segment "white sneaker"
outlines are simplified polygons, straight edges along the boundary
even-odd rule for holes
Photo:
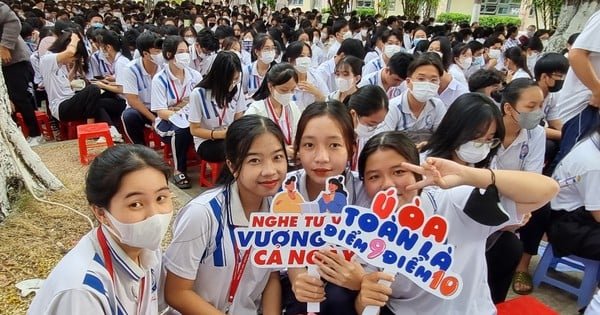
[[[110,133],[113,140],[113,142],[117,142],[120,143],[124,142],[123,137],[114,126],[111,126],[110,129]]]
[[[40,135],[41,136],[33,137],[29,137],[27,140],[28,143],[30,147],[33,147],[45,142],[45,141],[44,137]]]
[[[100,144],[101,143],[106,143],[106,138],[104,137],[99,137],[96,142],[96,143]]]

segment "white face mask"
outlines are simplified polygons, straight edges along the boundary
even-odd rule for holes
[[[296,69],[301,73],[307,73],[312,63],[312,61],[310,57],[297,57],[295,61],[296,65]]]
[[[204,30],[204,25],[202,24],[194,24],[194,26],[193,26],[196,32],[200,32],[203,28]]]
[[[158,66],[162,66],[164,63],[164,59],[162,53],[157,53],[159,54],[151,54],[152,61]]]
[[[401,51],[401,47],[399,45],[387,44],[384,47],[384,53],[387,58],[390,58],[395,54]]]
[[[474,164],[479,162],[485,159],[489,153],[491,149],[490,144],[486,144],[478,143],[474,141],[469,141],[459,147],[456,151],[457,156],[464,162]]]
[[[342,39],[344,40],[347,39],[352,38],[352,33],[350,30],[346,32],[342,35]]]
[[[266,64],[269,64],[273,62],[275,58],[275,52],[274,50],[272,51],[262,52],[261,57],[261,61]]]
[[[355,130],[356,133],[359,138],[370,138],[374,135],[377,128],[378,127],[370,127],[366,125],[363,124],[359,121]]]
[[[490,49],[488,53],[489,58],[494,59],[499,59],[501,55],[501,51],[498,49]]]
[[[351,89],[354,83],[352,78],[336,77],[335,79],[335,83],[339,91],[343,93]]]
[[[363,28],[360,32],[360,33],[362,37],[366,37],[368,34],[368,30],[364,29]]]
[[[412,94],[414,98],[418,101],[423,103],[429,101],[433,97],[437,96],[438,94],[439,85],[429,82],[417,82],[413,81],[412,84],[413,88],[412,89]]]
[[[189,66],[191,59],[191,57],[189,53],[178,53],[176,54],[175,55],[175,63],[176,67],[180,69],[184,69],[185,67]]]
[[[110,221],[115,230],[114,230],[106,225],[103,226],[109,231],[122,243],[129,246],[151,250],[157,250],[160,246],[163,238],[168,228],[173,212],[162,214],[156,214],[151,217],[139,222],[128,224],[122,223],[115,218],[106,210],[104,210],[107,217]]]
[[[292,93],[287,93],[283,94],[278,92],[277,90],[273,89],[273,98],[283,106],[286,106],[291,102],[293,95]]]
[[[473,59],[468,57],[464,57],[466,58],[460,58],[460,66],[463,70],[467,70],[471,65],[473,61]]]
[[[189,45],[191,46],[195,44],[196,40],[196,38],[192,37],[185,37],[185,40],[188,44]]]

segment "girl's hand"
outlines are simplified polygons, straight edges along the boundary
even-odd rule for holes
[[[292,290],[296,298],[299,302],[308,303],[314,302],[319,303],[325,300],[325,296],[324,283],[319,279],[315,277],[311,276],[305,271],[297,276],[296,280],[292,284]]]
[[[355,260],[351,262],[346,260],[343,256],[335,252],[328,250],[320,250],[316,255],[316,265],[319,267],[318,272],[322,278],[329,282],[348,289],[358,291],[361,287],[361,279],[365,273],[364,269],[359,262]]]
[[[402,163],[402,166],[413,172],[423,175],[424,178],[420,181],[406,187],[409,190],[414,190],[421,189],[428,186],[438,186],[445,189],[462,185],[464,182],[463,175],[467,167],[446,159],[430,157],[420,166],[405,162]]]
[[[109,75],[105,77],[105,80],[108,82],[115,82],[116,80],[114,76],[110,75]]]
[[[302,81],[297,83],[297,85],[302,91],[307,92],[313,95],[317,98],[322,98],[323,96],[319,89],[318,89],[311,83],[307,81]]]
[[[392,293],[391,287],[378,283],[380,279],[391,282],[395,281],[392,275],[382,272],[373,272],[362,277],[360,292],[358,296],[358,302],[363,308],[370,305],[383,307],[389,299],[389,297]]]

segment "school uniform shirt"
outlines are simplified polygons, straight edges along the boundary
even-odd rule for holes
[[[588,106],[592,91],[587,88],[579,79],[572,69],[573,68],[569,68],[564,83],[558,103],[561,113],[561,119],[564,124],[577,115]],[[592,69],[596,74],[600,74],[600,41],[596,40],[600,31],[600,10],[592,15],[585,25],[581,33],[573,44],[572,48],[583,49],[589,51],[589,58],[591,62]]]
[[[370,84],[373,85],[377,85],[381,87],[381,88],[385,90],[383,83],[381,78],[383,69],[382,69],[362,77],[361,81],[358,83],[357,87],[362,87]],[[389,99],[396,97],[402,94],[402,90],[401,90],[400,86],[391,86],[386,92]]]
[[[488,236],[506,226],[519,223],[523,216],[517,214],[516,205],[513,201],[500,195],[500,202],[509,215],[509,220],[500,226],[490,227],[476,222],[463,212],[464,207],[473,189],[471,186],[459,186],[454,188],[444,190],[438,187],[425,187],[421,195],[422,207],[428,217],[436,214],[444,217],[448,223],[448,228],[447,242],[454,246],[451,270],[461,276],[463,287],[461,292],[455,299],[445,300],[423,290],[406,277],[400,274],[395,274],[395,281],[391,284],[392,292],[387,305],[394,314],[427,315],[436,315],[440,314],[457,315],[471,314],[486,315],[496,314],[496,308],[491,299],[487,281],[487,265],[485,261],[486,240]]]
[[[586,210],[591,211],[600,210],[600,195],[597,190],[600,185],[600,156],[600,136],[596,132],[590,137],[586,138],[574,146],[574,147],[559,163],[552,176],[561,186],[560,190],[557,196],[551,200],[551,208],[555,210],[560,210],[573,211],[584,206]]]
[[[278,117],[274,117],[275,113],[267,99],[264,100],[254,101],[245,112],[244,115],[259,115],[270,119],[278,125],[282,131],[287,145],[292,145],[295,138],[298,122],[302,112],[293,100],[288,105],[284,106],[281,115]]]
[[[117,74],[116,79],[117,84],[123,86],[123,94],[128,94],[137,95],[142,103],[150,110],[151,108],[152,86],[152,77],[145,69],[141,58],[138,58],[131,61]],[[160,73],[161,69],[159,66],[156,73]],[[132,106],[128,103],[126,103],[128,107]]]
[[[224,108],[220,108],[213,97],[211,91],[203,88],[195,88],[190,95],[189,105],[190,109],[188,120],[192,123],[199,123],[201,127],[211,130],[222,130],[227,128],[234,120],[235,113],[240,113],[245,111],[247,107],[240,85],[237,85],[238,92],[228,104]],[[194,136],[194,142],[196,151],[202,142],[209,140]]]
[[[95,228],[83,237],[76,246],[63,257],[47,278],[33,300],[27,313],[32,315],[52,314],[158,314],[157,291],[159,287],[158,281],[161,268],[160,251],[141,250],[140,266],[130,258],[112,238],[111,234],[102,227],[104,233],[109,254],[105,258],[97,233],[98,228]],[[112,264],[113,280],[106,264],[108,258]]]
[[[439,125],[446,112],[446,107],[440,99],[436,98],[432,98],[426,103],[424,108],[418,117],[415,117],[410,109],[408,101],[408,97],[409,89],[399,96],[390,100],[389,105],[389,110],[384,120],[385,130],[400,131],[414,131],[427,130],[433,132]]]
[[[439,94],[439,99],[445,104],[447,109],[459,96],[469,92],[468,85],[462,83],[457,80],[453,77],[446,89]]]
[[[151,101],[151,111],[155,112],[166,109],[171,106],[174,106],[187,97],[190,97],[194,88],[202,79],[201,74],[192,68],[186,67],[184,70],[184,81],[180,82],[170,71],[169,66],[165,66],[160,72],[158,72],[152,80]],[[188,119],[191,109],[191,100],[185,106],[176,112],[176,115],[180,116],[182,121],[188,123]],[[158,116],[155,121],[155,127],[162,121]],[[180,128],[188,128],[189,124],[186,126],[176,126]]]
[[[332,57],[319,66],[316,71],[316,73],[322,80],[322,81],[326,83],[328,89],[331,91],[338,89],[335,83],[335,70],[336,66],[335,61]]]
[[[244,50],[242,50],[240,54],[241,55],[241,59],[240,59],[242,66],[243,67],[244,67],[252,63],[251,56],[251,55],[248,51]]]
[[[344,187],[348,194],[348,204],[353,205],[365,205],[370,206],[370,200],[363,188],[363,182],[359,178],[357,173],[346,169],[343,174],[345,177]],[[316,199],[311,201],[308,195],[308,191],[306,186],[307,180],[307,175],[304,169],[299,170],[288,173],[288,179],[290,175],[295,175],[297,179],[297,190],[303,197],[306,202],[318,200]],[[327,189],[323,185],[322,190],[324,191]]]
[[[362,69],[362,76],[367,76],[372,73],[376,72],[382,69],[386,66],[385,61],[384,63],[383,57],[379,57],[373,59],[366,63],[365,64]]]
[[[327,53],[327,58],[330,59],[331,59],[336,56],[339,49],[341,47],[341,43],[336,39],[335,38],[333,42],[329,47]]]
[[[560,96],[560,91],[555,93],[549,93],[544,100],[542,108],[544,115],[544,119],[546,126],[548,121],[556,120],[560,120],[560,111],[557,102]]]
[[[315,102],[316,100],[315,96],[308,92],[303,91],[297,86],[294,92],[294,97],[293,99],[300,110],[302,111],[309,105]],[[313,85],[324,95],[329,95],[330,91],[327,86],[327,85],[316,73],[314,69],[310,69],[307,73],[307,81]]]
[[[365,64],[366,64],[375,59],[380,58],[383,54],[383,52],[377,47],[375,47],[374,50],[367,52],[364,59]],[[364,73],[363,74],[364,76]]]
[[[40,71],[49,102],[49,108],[52,116],[59,120],[60,120],[59,113],[59,105],[64,101],[74,96],[74,92],[71,87],[69,77],[69,71],[66,65],[58,64],[57,59],[58,53],[48,53],[41,57],[40,64]]]
[[[460,83],[466,86],[468,86],[468,85],[465,74],[461,68],[457,65],[453,63],[448,67],[448,73],[453,77],[453,81],[455,80]]]
[[[194,281],[193,290],[210,304],[221,311],[225,311],[228,301],[228,297],[236,262],[236,251],[234,233],[234,227],[245,227],[249,225],[240,200],[237,183],[233,183],[229,188],[222,186],[208,191],[195,198],[182,208],[177,215],[173,225],[173,238],[163,257],[163,262],[166,270],[182,278]],[[270,273],[278,269],[256,268],[249,260],[245,267],[231,306],[228,314],[257,314],[260,304],[263,291],[268,281]],[[260,212],[269,212],[270,197],[262,200],[262,209],[256,209]],[[246,251],[241,251],[237,257],[242,257]]]
[[[519,68],[513,75],[512,80],[518,79],[519,78],[523,78],[532,79],[531,77],[526,71],[521,68]]]
[[[319,65],[327,61],[327,56],[325,50],[318,45],[317,44],[313,44],[311,45],[312,57],[312,67],[316,69]]]
[[[116,76],[116,72],[124,68],[130,61],[129,59],[124,56],[119,52],[117,52],[114,59],[112,63],[107,60],[100,54],[100,50],[95,51],[90,58],[90,70],[88,73],[88,79],[95,78],[93,77],[100,76],[104,77],[111,76]],[[89,77],[91,73],[91,78]]]
[[[508,148],[504,148],[503,144],[500,144],[498,151],[491,164],[493,169],[515,170],[526,171],[538,173],[542,172],[544,161],[546,140],[544,127],[537,126],[531,130],[521,129],[518,135]]]
[[[265,77],[259,74],[257,67],[257,61],[254,61],[253,63],[242,68],[243,71],[242,76],[242,88],[245,95],[247,99],[251,98],[260,87]],[[249,99],[249,103],[252,101]]]

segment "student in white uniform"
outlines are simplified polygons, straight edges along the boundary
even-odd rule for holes
[[[452,76],[456,80],[466,86],[467,84],[465,73],[466,70],[469,69],[473,61],[473,56],[471,50],[469,46],[465,44],[460,43],[455,45],[452,49],[453,62],[450,65],[447,70]]]
[[[255,115],[248,115],[234,122],[227,131],[225,150],[227,162],[221,174],[220,185],[193,199],[177,214],[173,229],[173,238],[164,255],[164,264],[167,272],[164,292],[166,301],[171,307],[184,314],[203,312],[215,314],[257,314],[260,308],[264,315],[281,315],[281,289],[278,270],[254,267],[249,260],[250,250],[241,253],[235,244],[234,227],[248,226],[251,212],[268,212],[272,196],[279,190],[286,176],[287,162],[283,135],[279,127],[267,118]]]
[[[514,80],[503,89],[501,107],[503,115],[503,120],[506,132],[498,153],[492,164],[495,169],[502,169],[517,170],[541,173],[544,162],[545,146],[545,133],[544,129],[540,124],[543,117],[542,106],[544,99],[542,91],[534,81],[529,79],[522,78]]]
[[[354,56],[363,60],[365,52],[362,43],[358,40],[352,39],[348,39],[343,41],[336,54],[333,58],[328,59],[325,63],[321,64],[317,69],[317,73],[326,84],[329,90],[333,91],[337,89],[335,81],[335,73],[336,65],[340,60],[346,56]]]
[[[293,99],[300,110],[302,110],[310,104],[316,101],[324,101],[326,97],[330,92],[325,82],[316,74],[316,70],[312,66],[312,52],[310,46],[304,42],[300,41],[296,41],[291,43],[290,43],[286,49],[282,60],[293,64],[298,74],[298,79],[297,86],[294,92]]]
[[[225,162],[224,141],[227,128],[236,119],[242,116],[247,107],[245,98],[240,86],[242,70],[239,58],[232,52],[223,51],[218,53],[214,62],[214,66],[193,91],[190,96],[190,111],[189,115],[190,131],[194,138],[196,153],[204,160],[211,162]]]
[[[561,161],[556,168],[552,176],[561,186],[560,192],[551,202],[552,211],[551,222],[548,233],[548,239],[558,256],[575,255],[594,260],[600,260],[600,229],[599,225],[600,219],[600,194],[598,194],[598,186],[600,182],[600,165],[598,161],[600,157],[600,126],[593,133],[576,144],[572,149]]]
[[[320,36],[318,30],[313,28],[308,28],[303,30],[299,30],[300,33],[298,37],[298,41],[303,41],[309,45],[311,49],[312,56],[311,57],[312,64],[312,68],[316,69],[320,64],[324,63],[327,59],[325,51],[318,45],[314,43],[314,36]]]
[[[372,73],[380,70],[385,67],[388,63],[391,57],[396,53],[402,51],[402,32],[397,29],[390,30],[385,28],[379,35],[376,41],[376,46],[383,53],[377,57],[379,58],[374,58],[366,63],[364,67],[362,72],[364,76],[366,76]]]
[[[152,32],[145,32],[139,35],[136,41],[137,50],[141,52],[141,56],[128,63],[122,71],[120,71],[116,78],[116,82],[123,87],[123,94],[127,102],[127,107],[123,112],[121,118],[125,132],[130,141],[135,144],[145,144],[144,133],[146,126],[152,126],[156,117],[154,113],[151,111],[152,81],[153,76],[162,69],[163,62],[162,51],[158,35]]]
[[[163,69],[154,76],[152,83],[151,110],[158,115],[153,126],[163,142],[171,145],[174,164],[173,182],[179,188],[186,189],[191,187],[191,183],[187,175],[187,152],[193,140],[188,121],[192,105],[188,102],[193,89],[202,79],[200,73],[189,67],[190,61],[190,55],[188,51],[188,44],[179,36],[170,35],[165,38],[162,45],[162,54],[167,63]]]
[[[125,67],[125,65],[131,61],[132,57],[128,47],[124,43],[123,37],[112,31],[102,29],[95,32],[95,38],[99,48],[91,57],[91,78],[103,80],[107,83],[114,83],[117,71],[119,71]],[[121,91],[115,89],[106,89],[118,95]],[[101,86],[104,90],[106,88]]]
[[[111,126],[110,131],[114,141],[123,140],[116,128],[112,117],[118,116],[123,111],[115,107],[111,101],[100,97],[101,92],[99,87],[91,83],[82,90],[76,93],[72,89],[71,82],[78,75],[82,75],[79,70],[85,71],[86,67],[87,52],[79,34],[70,30],[65,30],[48,49],[49,53],[42,56],[40,63],[40,71],[42,75],[45,88],[48,95],[49,107],[52,116],[61,121],[73,121],[84,120],[88,123],[105,122]],[[67,66],[76,63],[70,70]]]
[[[336,74],[335,84],[338,88],[327,96],[327,101],[337,100],[345,104],[348,97],[357,91],[357,86],[361,79],[362,78],[361,73],[364,63],[361,59],[353,56],[346,56],[339,61],[336,65],[335,76]]]
[[[365,198],[358,179],[355,174],[349,170],[348,165],[351,161],[356,141],[356,137],[351,115],[345,105],[337,101],[317,102],[310,105],[303,112],[299,122],[294,144],[296,156],[300,161],[303,169],[292,173],[298,178],[298,192],[308,201],[316,201],[330,176],[345,175],[344,186],[348,192],[348,204],[360,204]],[[321,272],[322,280],[309,275],[305,268],[288,268],[288,279],[283,280],[283,297],[286,313],[293,314],[306,314],[306,302],[320,303],[320,314],[325,315],[345,314],[350,315],[356,314],[353,307],[353,302],[358,290],[363,272],[362,268],[357,261],[348,262],[338,254],[329,252],[316,254],[318,258],[322,259],[330,266],[325,269],[325,263],[317,263]],[[323,280],[328,282],[325,287]]]
[[[600,11],[592,15],[575,41],[569,53],[569,62],[571,66],[565,78],[564,87],[558,102],[563,127],[559,152],[552,163],[550,170],[566,155],[578,140],[600,122],[600,115],[598,109],[600,105],[600,42],[596,39],[600,31]]]
[[[493,232],[506,225],[518,223],[524,214],[538,208],[552,198],[558,190],[558,185],[550,178],[537,174],[525,172],[471,168],[446,159],[429,157],[420,167],[419,157],[413,142],[400,132],[386,132],[369,139],[359,159],[359,176],[363,180],[366,193],[371,199],[378,192],[394,186],[398,190],[399,200],[398,207],[410,202],[420,193],[422,203],[421,208],[427,211],[427,217],[435,214],[443,216],[447,220],[449,228],[447,242],[454,245],[452,271],[461,275],[463,285],[461,293],[454,299],[445,300],[425,291],[400,274],[392,275],[382,272],[373,267],[367,268],[367,274],[362,279],[361,289],[356,302],[356,310],[361,313],[366,306],[371,305],[382,307],[380,314],[474,314],[491,315],[496,313],[496,309],[490,297],[489,291],[485,289],[487,272],[484,257],[486,238]],[[477,222],[464,212],[474,188],[486,189],[490,185],[495,185],[498,189],[500,201],[509,216],[509,220],[498,226],[488,226]],[[477,200],[496,204],[498,197],[494,196],[493,200]],[[377,282],[383,280],[392,282],[391,287]]]
[[[215,36],[213,32],[208,29],[204,29],[198,32],[197,37],[195,44],[190,46],[189,48],[192,61],[192,67],[202,75],[205,76],[210,70],[220,46],[218,40]]]
[[[408,67],[407,72],[407,85],[409,89],[404,92],[400,95],[390,100],[390,108],[385,120],[385,130],[394,130],[406,132],[415,143],[419,143],[428,139],[438,126],[446,112],[446,107],[442,101],[437,98],[441,75],[444,73],[443,66],[439,57],[431,53],[426,53],[418,56]]]
[[[168,183],[170,168],[152,149],[139,145],[119,145],[107,149],[93,160],[86,176],[86,197],[100,226],[87,233],[68,254],[57,264],[33,299],[28,311],[30,315],[51,314],[159,314],[157,301],[161,266],[161,242],[172,217],[173,205]]]
[[[327,53],[327,59],[331,59],[338,54],[338,50],[341,46],[341,44],[344,40],[352,38],[352,33],[349,27],[348,21],[343,18],[340,18],[334,21],[331,29],[332,31],[330,35],[333,35],[334,40],[332,45],[329,46]]]
[[[293,99],[294,93],[298,79],[298,75],[293,66],[287,62],[272,66],[267,73],[260,88],[254,95],[254,101],[246,110],[245,115],[259,115],[273,120],[281,129],[284,135],[287,153],[289,157],[293,157],[293,141],[295,137],[298,121],[301,115],[301,111],[298,107]]]
[[[360,87],[370,84],[379,86],[385,90],[389,99],[399,96],[403,91],[404,93],[402,86],[408,75],[407,72],[409,65],[414,59],[413,55],[405,53],[395,53],[389,60],[386,66],[380,70],[367,75],[363,76],[361,82],[357,85]]]
[[[504,52],[504,64],[508,71],[506,82],[509,83],[513,80],[521,78],[533,79],[533,76],[527,66],[527,60],[526,56],[522,50],[518,47],[511,47]]]
[[[243,69],[242,82],[241,87],[247,101],[248,105],[251,103],[251,98],[261,85],[265,75],[270,67],[275,63],[276,47],[273,38],[267,34],[260,34],[255,37],[253,44],[253,51],[257,58],[253,63],[242,68]]]
[[[358,158],[359,155],[366,142],[375,135],[385,129],[383,124],[389,109],[389,101],[386,94],[381,87],[374,85],[368,85],[360,88],[350,96],[347,105],[348,110],[352,117],[355,130],[357,136],[355,149],[350,166],[351,171],[356,171]]]
[[[483,44],[484,46],[484,58],[486,66],[489,69],[495,68],[497,70],[501,71],[504,67],[502,52],[501,48],[502,48],[503,41],[497,37],[488,37]]]

